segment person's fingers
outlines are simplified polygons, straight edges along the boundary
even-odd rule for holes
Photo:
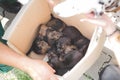
[[[57,72],[52,68],[51,67],[49,68],[52,73],[53,73]]]
[[[50,80],[58,80],[57,76],[56,75],[52,75],[50,78]]]
[[[85,22],[83,21],[89,22],[93,24],[95,24],[101,26],[105,26],[106,24],[107,23],[102,20],[99,20],[87,18],[83,18],[85,19],[80,19],[81,22]]]
[[[56,71],[47,63],[46,62],[47,70],[48,68],[50,72],[55,73]]]
[[[102,16],[96,17],[95,16],[95,15],[91,13],[84,14],[86,15],[86,18],[81,19],[79,20],[83,22],[86,21],[100,26],[113,25],[115,24],[112,22],[112,21],[107,15],[103,14]]]

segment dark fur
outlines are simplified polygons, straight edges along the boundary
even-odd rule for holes
[[[47,34],[38,34],[38,35],[34,41],[33,45],[32,48],[33,46],[33,51],[39,54],[43,52],[43,50],[42,50],[45,45],[40,46],[41,41],[45,41],[50,47],[50,49],[47,45],[46,48],[48,49],[45,49],[44,54],[46,51],[48,58],[48,64],[53,68],[56,70],[56,74],[61,75],[62,75],[66,72],[71,69],[82,59],[85,54],[86,51],[89,44],[89,40],[83,36],[82,35],[74,26],[68,26],[60,20],[55,18],[53,18],[46,24],[48,28],[45,29],[41,28],[42,29],[47,31],[43,31]],[[80,41],[81,40],[83,41]]]

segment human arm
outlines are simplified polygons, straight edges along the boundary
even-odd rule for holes
[[[109,17],[105,14],[104,13],[101,17],[97,18],[93,17],[95,16],[90,16],[83,20],[84,21],[90,22],[96,25],[97,26],[99,26],[103,28],[106,33],[106,36],[108,40],[109,45],[110,44],[109,48],[113,51],[116,58],[119,66],[120,66],[120,30],[118,30],[116,26]]]
[[[0,64],[4,64],[18,68],[24,71],[30,75],[33,79],[34,80],[50,80],[50,78],[52,78],[51,80],[57,80],[54,74],[55,71],[50,67],[47,63],[40,60],[37,60],[29,58],[26,56],[25,56],[18,54],[12,50],[11,49],[0,42]]]
[[[109,43],[111,46],[110,47],[112,51],[113,51],[118,63],[118,64],[120,68],[120,31],[116,31],[114,34],[109,37],[108,38]]]

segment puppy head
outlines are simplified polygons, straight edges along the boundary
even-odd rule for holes
[[[105,5],[105,7],[110,6],[114,3],[113,2],[117,1],[115,0],[99,0],[99,3],[103,5]]]
[[[91,12],[92,9],[93,11],[95,14],[95,15],[99,15],[103,12],[102,7],[102,6],[103,5],[99,4],[99,0],[65,0],[65,1],[60,3],[55,6],[53,10],[55,14],[56,13],[58,16],[63,17],[68,17],[76,15],[76,14],[87,13]]]
[[[99,0],[99,4],[102,4],[105,11],[110,12],[118,7],[119,0]]]

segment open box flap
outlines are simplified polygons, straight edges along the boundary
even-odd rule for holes
[[[47,5],[46,0],[30,0],[28,4],[24,5],[20,11],[16,16],[14,20],[13,20],[11,24],[5,33],[3,37],[3,38],[8,40],[8,45],[12,48],[19,53],[26,53],[29,49],[32,44],[32,42],[35,36],[39,25],[46,22],[50,19],[50,14],[51,14],[48,4]]]
[[[97,27],[94,32],[94,33],[90,42],[90,44],[86,53],[86,55],[82,58],[83,59],[79,61],[75,66],[76,67],[72,67],[74,68],[72,69],[65,74],[64,74],[62,78],[59,79],[61,80],[70,80],[68,79],[73,80],[79,80],[80,76],[82,76],[84,72],[85,72],[93,65],[100,55],[104,45],[106,39],[106,35],[105,31],[103,31],[101,27]]]
[[[8,41],[8,44],[11,48],[19,53],[23,53],[22,54],[27,52],[31,46],[34,39],[39,25],[46,22],[50,19],[50,15],[51,13],[48,4],[47,5],[46,0],[30,0],[30,2],[26,5],[22,7],[22,8],[15,18],[12,23],[9,27],[7,31],[5,32],[4,39],[5,37]],[[73,69],[72,69],[60,78],[66,80],[78,80],[80,76],[90,68],[94,63],[96,61],[100,54],[104,44],[105,40],[105,34],[103,30],[98,28],[94,31],[94,33],[90,42],[90,44],[87,51],[85,57],[84,55],[83,59],[78,62]],[[87,30],[86,29],[85,27],[83,31]],[[76,26],[78,25],[80,24],[76,24]],[[78,26],[79,30],[81,30]],[[73,20],[68,20],[71,21]],[[87,31],[86,32],[89,34]]]

